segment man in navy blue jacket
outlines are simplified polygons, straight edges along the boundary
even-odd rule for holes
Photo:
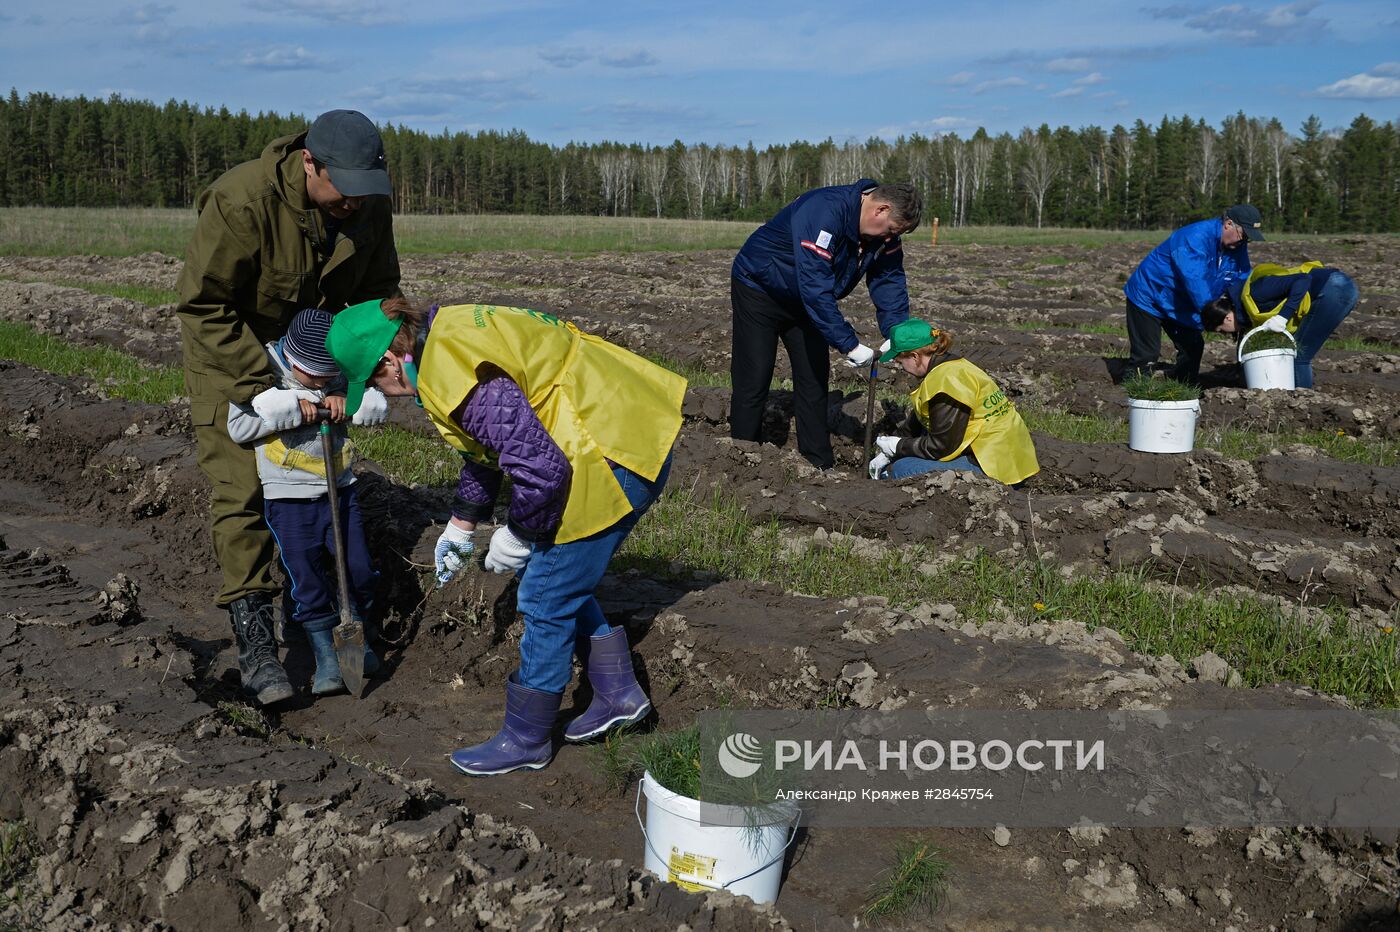
[[[1201,311],[1221,295],[1232,280],[1246,278],[1251,269],[1247,243],[1252,240],[1263,241],[1261,212],[1249,204],[1239,204],[1228,209],[1220,218],[1193,223],[1179,229],[1143,259],[1124,286],[1130,354],[1123,378],[1138,372],[1150,372],[1159,355],[1161,334],[1164,329],[1178,350],[1174,378],[1191,383],[1197,382],[1204,343]]]
[[[814,189],[800,196],[751,235],[733,261],[731,287],[733,313],[731,438],[759,442],[762,431],[762,420],[779,340],[786,346],[792,368],[798,451],[820,470],[835,464],[826,421],[830,347],[842,353],[848,366],[861,369],[872,363],[876,351],[861,342],[836,305],[864,277],[876,309],[881,335],[910,316],[900,237],[918,227],[923,206],[917,190],[910,184],[882,185],[865,178],[854,184]]]

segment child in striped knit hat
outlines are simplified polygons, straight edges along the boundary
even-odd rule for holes
[[[326,470],[317,420],[317,407],[330,411],[337,487],[353,615],[363,621],[367,616],[378,575],[370,560],[350,464],[353,449],[347,438],[345,407],[346,380],[325,346],[333,315],[322,309],[304,309],[293,318],[285,337],[264,347],[274,369],[281,377],[281,385],[266,392],[286,392],[299,401],[299,416],[276,424],[259,415],[252,404],[230,404],[227,430],[236,443],[253,444],[264,497],[265,519],[274,537],[289,584],[292,604],[291,620],[302,625],[316,661],[311,693],[321,696],[345,690],[333,644],[332,630],[339,621],[333,560],[336,545],[328,502]],[[381,663],[367,643],[364,670],[368,676],[378,671]],[[374,399],[387,413],[387,401]]]

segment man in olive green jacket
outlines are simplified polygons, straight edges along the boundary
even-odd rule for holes
[[[297,393],[280,387],[263,345],[282,338],[292,317],[302,308],[319,307],[334,312],[352,304],[399,294],[400,271],[392,233],[390,183],[380,137],[372,122],[356,111],[338,110],[320,115],[307,132],[274,140],[258,159],[240,164],[217,179],[198,199],[199,217],[178,285],[185,376],[200,466],[213,486],[211,517],[213,544],[224,580],[216,602],[230,610],[244,688],[264,704],[291,697],[293,691],[279,662],[272,630],[273,598],[279,589],[272,576],[273,542],[265,521],[254,452],[231,441],[227,429],[229,402],[248,404],[280,430],[300,422]]]

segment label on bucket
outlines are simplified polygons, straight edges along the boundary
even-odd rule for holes
[[[715,879],[715,866],[718,858],[683,851],[672,846],[668,864],[668,880],[677,884],[691,892],[699,892],[713,888]],[[710,883],[707,886],[682,879],[682,875]]]

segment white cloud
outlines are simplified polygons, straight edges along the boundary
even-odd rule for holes
[[[1388,62],[1377,65],[1370,70],[1372,74],[1391,76],[1400,76],[1400,62]]]
[[[1014,76],[981,82],[972,89],[973,94],[983,94],[995,90],[1021,87],[1026,86],[1028,82],[1019,77]]]
[[[399,17],[393,13],[387,5],[373,0],[252,0],[249,7],[260,12],[277,16],[361,26],[381,26],[399,22]]]
[[[323,57],[312,54],[301,46],[278,46],[264,49],[246,51],[238,60],[238,64],[243,67],[264,70],[280,70],[287,71],[333,68],[333,63]]]
[[[626,69],[650,66],[656,64],[657,58],[642,48],[633,50],[609,52],[600,54],[598,59],[601,64],[608,67]]]
[[[1300,34],[1306,34],[1311,41],[1330,31],[1328,20],[1311,15],[1320,4],[1317,0],[1299,0],[1297,2],[1265,8],[1256,8],[1240,3],[1212,6],[1177,5],[1145,8],[1145,12],[1156,19],[1179,21],[1189,28],[1219,36],[1232,42],[1259,45],[1274,45],[1298,42]]]
[[[566,47],[564,48],[551,48],[539,50],[538,54],[540,58],[548,63],[561,68],[570,68],[587,61],[593,57],[591,53],[585,49],[577,47]]]
[[[1053,98],[1066,98],[1078,96],[1084,94],[1084,87],[1072,86],[1058,91],[1050,96]]]
[[[963,86],[969,84],[974,77],[974,73],[970,71],[962,71],[944,78],[941,83],[950,86]]]
[[[1087,71],[1093,66],[1089,58],[1083,57],[1065,57],[1052,59],[1043,64],[1044,69],[1052,73],[1073,73]]]
[[[1072,84],[1082,86],[1089,86],[1103,83],[1107,80],[1100,72],[1094,72],[1075,79]]]
[[[1373,73],[1364,73],[1354,75],[1316,89],[1315,93],[1324,97],[1351,99],[1388,99],[1400,97],[1400,76],[1394,76],[1395,72],[1373,69]]]

